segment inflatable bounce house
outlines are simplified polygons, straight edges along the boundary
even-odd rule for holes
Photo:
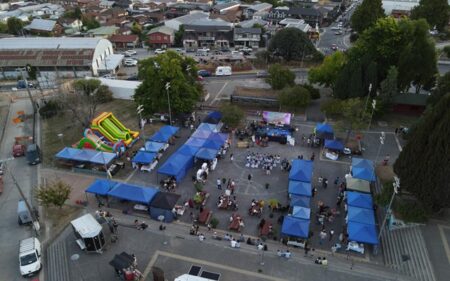
[[[110,112],[104,112],[92,120],[90,130],[89,128],[84,131],[84,137],[73,147],[82,148],[94,149],[109,152],[121,153],[139,139],[139,132],[133,131],[127,128]]]

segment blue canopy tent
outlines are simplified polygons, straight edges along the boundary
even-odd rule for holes
[[[216,132],[217,130],[217,125],[215,124],[206,123],[202,123],[198,126],[197,130],[205,130],[213,132]]]
[[[142,150],[150,152],[154,152],[156,153],[160,151],[164,148],[165,144],[163,143],[150,141],[146,141],[144,147],[141,148],[141,150]]]
[[[289,180],[292,180],[306,182],[311,182],[313,170],[313,161],[296,159],[292,161],[292,167],[289,176]]]
[[[204,123],[217,124],[219,123],[222,118],[222,113],[221,113],[218,111],[213,111],[207,115],[203,121]]]
[[[104,196],[105,196],[109,193],[108,192],[118,183],[113,181],[104,179],[96,179],[85,191],[85,192],[99,195]]]
[[[191,168],[193,165],[193,156],[190,156],[179,153],[174,153],[174,154],[170,156],[168,160],[157,170],[158,174],[161,174],[175,177],[177,182],[179,182],[183,179],[186,174],[187,170]]]
[[[298,181],[291,181],[293,180],[289,181],[288,192],[288,193],[297,195],[301,195],[311,197],[312,195],[312,188],[311,183],[304,182]]]
[[[168,125],[164,125],[166,126],[161,127],[159,131],[160,132],[164,134],[164,135],[168,135],[173,136],[175,134],[179,131],[179,127],[172,126]]]
[[[95,164],[108,165],[116,158],[116,154],[108,152],[102,152],[94,150],[88,149],[79,149],[67,147],[59,151],[55,156],[56,158],[66,160],[82,162],[87,162]]]
[[[212,160],[217,156],[218,150],[207,148],[200,148],[196,154],[195,155],[196,158],[201,159],[208,160]]]
[[[222,146],[228,140],[229,136],[228,134],[224,133],[214,133],[210,135],[208,139],[211,140],[217,141],[222,143]]]
[[[297,195],[289,194],[290,200],[290,205],[291,207],[295,206],[299,206],[303,207],[310,208],[310,199],[312,198],[305,196],[301,196]]]
[[[184,144],[177,150],[177,154],[178,153],[190,156],[195,156],[199,149],[199,147],[189,145],[185,144]]]
[[[349,222],[347,226],[347,231],[349,236],[349,240],[352,241],[356,241],[362,243],[372,244],[376,245],[379,243],[377,235],[377,231],[375,225],[372,225],[354,222]]]
[[[204,144],[206,140],[204,139],[198,138],[194,138],[192,137],[188,139],[185,144],[188,145],[199,147],[203,147]]]
[[[153,152],[142,151],[138,151],[136,155],[133,157],[132,162],[140,164],[145,164],[143,165],[151,164],[154,160],[156,158],[157,154]]]
[[[353,192],[347,191],[346,193],[347,205],[350,206],[358,207],[368,209],[373,209],[373,200],[371,195],[369,194],[357,192]]]
[[[281,231],[282,235],[297,237],[302,238],[308,238],[309,232],[309,226],[310,222],[311,221],[302,219],[291,217],[293,216],[287,216],[283,221],[283,223]]]
[[[165,192],[160,192],[154,196],[150,203],[149,213],[152,218],[159,221],[162,215],[164,217],[163,221],[167,223],[173,221],[175,217],[172,211],[181,195]]]
[[[342,142],[338,140],[331,140],[327,139],[326,138],[324,147],[330,149],[338,151],[342,151],[344,148],[344,146]]]
[[[172,135],[168,134],[165,134],[160,131],[157,132],[151,136],[148,140],[151,141],[162,143],[168,143]]]
[[[351,168],[352,176],[355,178],[370,181],[375,181],[376,179],[374,168],[374,165],[373,161],[365,159],[359,158],[352,158],[352,164]]]
[[[307,208],[299,206],[294,206],[292,212],[291,216],[296,218],[308,220],[310,219],[310,215],[311,211],[310,208]]]
[[[158,189],[151,187],[145,187],[123,183],[118,183],[113,189],[108,192],[108,196],[114,197],[116,198],[148,205],[155,195],[159,192]]]
[[[212,132],[207,130],[201,130],[197,129],[192,135],[191,137],[197,138],[206,139],[212,134]]]
[[[363,223],[366,224],[375,225],[375,217],[374,210],[370,209],[360,208],[352,206],[348,206],[348,221],[351,222]]]
[[[223,145],[224,144],[220,141],[216,141],[208,139],[206,139],[202,147],[205,148],[207,148],[219,150]]]
[[[334,133],[333,129],[329,124],[323,123],[317,123],[315,130],[316,135],[320,138],[329,139],[333,139],[334,135]]]

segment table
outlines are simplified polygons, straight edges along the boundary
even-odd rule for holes
[[[229,229],[232,230],[240,231],[241,224],[242,220],[241,216],[237,214],[233,214],[232,216],[232,220],[229,225]]]
[[[218,208],[221,209],[228,209],[229,205],[228,207],[229,200],[230,202],[229,196],[223,196],[223,199],[222,204],[218,204]]]
[[[212,211],[208,210],[210,209],[205,208],[199,215],[198,217],[198,221],[199,223],[207,225],[209,222],[212,216]]]
[[[262,227],[260,229],[260,236],[265,236],[269,235],[272,224],[271,222],[267,221],[266,221]]]
[[[257,204],[255,205],[250,207],[249,211],[249,215],[254,216],[260,216],[262,214],[262,210],[264,210],[259,206],[261,205]]]

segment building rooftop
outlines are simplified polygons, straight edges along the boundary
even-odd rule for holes
[[[120,27],[112,26],[101,26],[101,27],[93,29],[87,31],[87,33],[91,34],[95,36],[96,35],[112,35],[116,33],[119,28]]]
[[[119,43],[125,43],[134,42],[138,40],[138,36],[133,34],[127,35],[118,34],[114,34],[108,39],[112,42]]]
[[[165,26],[160,26],[152,29],[147,33],[150,34],[158,32],[165,34],[172,35],[175,33],[175,30],[169,27]]]
[[[262,26],[266,26],[268,23],[268,22],[261,19],[252,19],[244,21],[243,21],[238,24],[243,28],[250,28],[254,26],[256,24],[258,24]]]
[[[25,29],[30,30],[38,30],[51,32],[54,28],[56,23],[57,22],[52,20],[38,19],[33,19],[33,21],[28,25],[24,27]]]
[[[242,34],[246,33],[257,34],[261,34],[261,29],[259,28],[235,28],[234,31],[235,34]]]
[[[255,4],[248,7],[248,9],[250,9],[256,11],[260,11],[272,8],[273,6],[272,4],[266,3],[257,3],[259,4]]]
[[[192,24],[195,22],[200,20],[201,19],[205,19],[209,17],[209,13],[198,12],[194,12],[194,13],[172,19],[165,22],[176,21],[185,25]]]
[[[98,44],[100,40],[106,40],[99,38],[76,38],[54,37],[17,37],[13,38],[6,38],[0,39],[0,50],[7,50],[30,49],[91,49],[95,49]]]

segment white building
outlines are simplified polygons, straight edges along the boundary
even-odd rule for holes
[[[6,38],[0,39],[0,78],[11,78],[20,75],[16,68],[30,65],[36,68],[39,75],[45,77],[53,76],[54,77],[69,78],[91,76],[97,76],[106,73],[114,73],[120,65],[124,55],[117,55],[113,54],[113,47],[110,41],[102,38],[76,38],[54,37],[34,37],[22,38],[18,37],[16,38]]]
[[[406,11],[410,11],[415,7],[419,5],[420,0],[383,0],[382,2],[382,6],[384,10],[386,15],[391,15],[391,14],[393,10]]]
[[[181,25],[191,25],[197,23],[199,20],[204,19],[208,19],[209,17],[209,13],[207,13],[195,11],[196,12],[191,12],[190,14],[172,19],[170,20],[166,20],[164,24],[169,27],[177,31],[178,31]]]
[[[50,19],[57,19],[63,15],[65,11],[63,7],[57,4],[46,3],[44,4],[39,4],[27,6],[24,6],[14,10],[5,12],[0,14],[0,21],[7,22],[8,18],[15,17],[20,19],[23,21],[28,21],[30,16],[34,18],[39,18],[44,16]]]

